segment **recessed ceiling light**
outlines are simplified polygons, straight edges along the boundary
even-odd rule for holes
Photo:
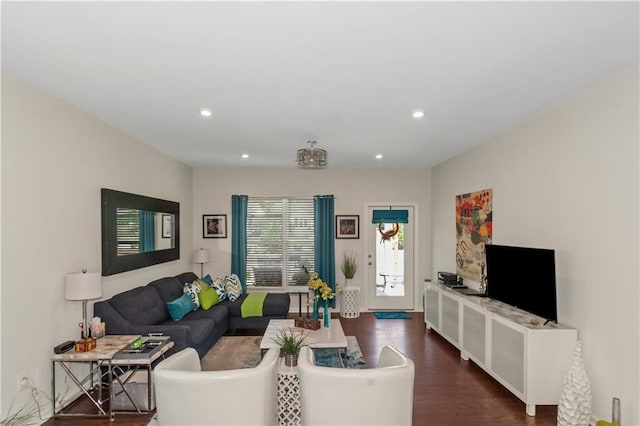
[[[413,111],[412,116],[414,118],[422,118],[424,116],[424,112],[420,110],[415,110],[417,111]]]
[[[199,114],[203,117],[210,117],[212,114],[211,110],[202,108],[202,109],[199,110]]]
[[[249,157],[249,155],[247,154],[243,154],[240,156],[244,159],[250,158]]]
[[[374,157],[377,159],[382,159],[383,157],[383,155],[382,154],[378,154]]]

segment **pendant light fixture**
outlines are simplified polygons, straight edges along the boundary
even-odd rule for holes
[[[318,143],[314,140],[312,141],[307,141],[309,148],[305,148],[297,150],[297,160],[299,167],[304,168],[310,169],[321,168],[326,167],[327,163],[327,151],[323,149],[315,148],[313,147]]]

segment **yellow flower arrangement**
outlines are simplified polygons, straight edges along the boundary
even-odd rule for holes
[[[307,302],[311,304],[315,298],[321,298],[324,300],[334,299],[335,294],[329,285],[321,279],[318,276],[317,272],[309,272],[304,266],[303,269],[309,278],[308,285],[309,289],[314,290],[315,297]]]

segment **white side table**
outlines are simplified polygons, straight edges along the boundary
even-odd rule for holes
[[[279,368],[277,376],[277,391],[278,425],[301,425],[301,413],[300,390],[299,378],[297,370],[297,367],[287,367],[282,364]]]
[[[356,318],[360,316],[359,305],[359,301],[360,287],[346,287],[342,292],[342,296],[340,305],[341,309],[341,317],[346,318]]]

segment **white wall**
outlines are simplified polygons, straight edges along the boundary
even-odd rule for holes
[[[578,329],[593,394],[593,413],[597,419],[610,419],[612,397],[621,398],[623,424],[640,425],[639,314],[638,234],[639,164],[638,66],[634,66],[616,74],[522,125],[432,169],[433,270],[455,270],[455,251],[454,204],[456,194],[493,187],[493,243],[556,249],[559,321]]]
[[[195,168],[194,173],[194,247],[209,248],[213,262],[205,265],[205,274],[224,275],[229,273],[230,265],[231,239],[202,239],[202,214],[227,214],[228,235],[231,236],[231,194],[245,194],[251,196],[312,196],[318,194],[335,194],[335,214],[360,214],[360,240],[338,239],[335,246],[336,258],[340,259],[344,250],[352,250],[357,253],[360,264],[359,271],[352,283],[364,288],[365,249],[364,226],[373,226],[366,220],[365,203],[385,203],[402,202],[417,203],[419,210],[419,223],[417,247],[419,258],[415,273],[416,286],[414,306],[418,309],[422,309],[420,285],[423,278],[431,275],[431,261],[429,228],[430,224],[430,171],[425,169],[336,169],[314,170],[288,169],[229,169]],[[337,263],[336,278],[339,282],[343,278]],[[290,309],[297,309],[298,303],[296,295]]]
[[[50,394],[52,347],[64,341],[79,338],[78,322],[82,319],[81,303],[64,300],[65,274],[86,268],[90,271],[101,271],[101,249],[100,188],[105,187],[179,202],[181,209],[181,256],[179,260],[103,278],[103,298],[155,279],[192,269],[192,169],[127,136],[82,112],[8,76],[2,75],[2,297],[1,301],[2,323],[1,341],[2,349],[2,418],[6,415],[8,404],[17,392],[17,375],[26,370],[36,374],[38,387]],[[90,301],[89,316],[93,312]]]

